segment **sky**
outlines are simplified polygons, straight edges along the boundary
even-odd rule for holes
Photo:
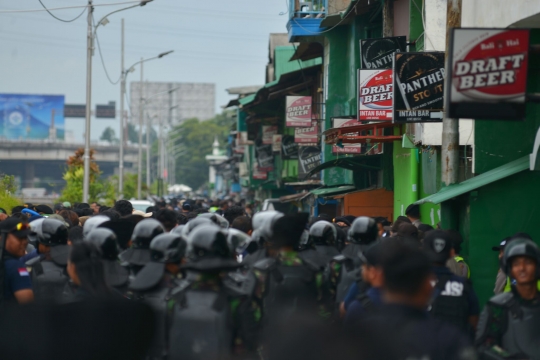
[[[155,0],[149,4],[110,15],[107,26],[100,26],[97,32],[106,69],[114,83],[120,77],[121,19],[125,18],[125,64],[126,68],[143,58],[149,58],[169,50],[175,52],[161,59],[144,63],[144,79],[148,81],[183,82],[204,82],[216,84],[216,113],[231,98],[225,90],[230,87],[264,84],[270,33],[286,33],[286,20],[287,0],[259,0]],[[86,50],[87,18],[86,13],[74,22],[64,23],[44,12],[0,13],[0,93],[65,95],[66,104],[84,104],[86,100]],[[110,101],[116,101],[119,110],[120,84],[112,85],[107,78],[97,48],[92,59],[92,110],[98,104],[106,104]],[[42,8],[38,0],[0,0],[0,10],[37,9]],[[91,140],[97,140],[107,126],[113,127],[118,136],[119,121],[92,118]],[[72,131],[77,142],[83,142],[85,119],[66,118],[66,131]],[[87,4],[87,0],[41,0],[49,8]],[[96,22],[108,13],[133,4],[95,7],[94,18]],[[82,9],[51,10],[58,17],[69,20],[80,14]],[[129,94],[129,83],[140,79],[139,68],[129,75],[126,88]],[[95,5],[122,2],[128,0],[94,0]]]

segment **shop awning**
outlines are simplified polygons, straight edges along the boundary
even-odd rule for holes
[[[312,193],[309,192],[304,192],[300,193],[294,194],[283,196],[282,196],[279,198],[280,202],[284,203],[296,201],[300,201],[307,197]]]
[[[438,204],[469,192],[489,184],[518,173],[525,170],[529,169],[530,161],[529,155],[521,158],[489,171],[458,184],[449,186],[442,189],[436,193],[420,200],[414,203],[420,205],[420,204],[429,203]]]
[[[361,168],[369,170],[380,170],[381,168],[380,163],[381,155],[367,155],[361,156],[347,157],[331,160],[324,163],[318,166],[309,172],[306,177],[308,177],[321,171],[330,168],[335,167],[339,167],[344,168],[350,170],[355,170]],[[373,162],[377,163],[379,165],[373,165]]]
[[[320,181],[322,180],[304,180],[306,181],[291,182],[287,182],[283,185],[288,186],[320,186],[322,182]]]
[[[335,144],[339,142],[352,144],[353,143],[380,143],[398,141],[402,139],[402,135],[384,135],[384,129],[399,126],[390,122],[386,122],[372,123],[336,128],[327,129],[323,134],[325,136],[324,140],[326,144]]]
[[[322,44],[318,42],[310,42],[308,43],[301,43],[296,49],[294,55],[290,59],[290,61],[301,60],[305,61],[318,58],[324,56],[324,49]]]
[[[313,190],[310,192],[316,196],[328,196],[349,192],[355,189],[355,185],[342,185],[341,186],[322,188]]]

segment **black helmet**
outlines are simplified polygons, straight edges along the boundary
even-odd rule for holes
[[[218,214],[212,213],[205,213],[198,215],[198,218],[205,218],[209,219],[217,225],[221,227],[222,228],[227,229],[229,226],[229,222],[222,216]]]
[[[264,212],[259,212],[254,215],[252,223],[254,232],[257,231],[258,238],[260,243],[271,240],[273,233],[273,226],[276,221],[280,218],[284,216],[284,214],[280,212],[276,211],[262,211]]]
[[[137,291],[142,291],[150,289],[159,284],[165,271],[166,264],[170,263],[179,265],[185,255],[187,246],[187,242],[178,234],[167,233],[156,236],[152,241],[150,245],[151,259],[137,275],[130,285],[130,289]]]
[[[512,258],[519,256],[526,256],[534,259],[537,265],[537,277],[540,277],[540,252],[538,246],[532,241],[528,239],[524,238],[517,238],[510,241],[505,248],[504,253],[502,259],[502,268],[506,275],[510,277],[510,267]]]
[[[187,242],[178,234],[167,233],[156,236],[152,241],[150,245],[151,257],[151,262],[174,263],[180,263],[186,254]]]
[[[163,225],[158,221],[154,219],[145,219],[136,224],[132,236],[132,247],[138,249],[148,249],[152,240],[157,236],[165,232]]]
[[[105,277],[108,285],[114,287],[119,287],[125,285],[129,279],[129,271],[118,262],[119,250],[117,239],[117,237],[113,231],[107,228],[101,228],[97,227],[90,231],[85,238],[84,240],[95,244],[101,251],[103,262]]]
[[[181,235],[182,237],[184,227],[186,226],[184,223],[173,228],[173,229],[169,232],[174,234]]]
[[[256,243],[253,243],[252,238],[247,234],[240,230],[234,228],[230,228],[227,232],[227,240],[230,248],[233,253],[240,254],[247,250],[250,253],[249,247],[256,247]]]
[[[321,220],[323,221],[318,221],[311,226],[309,230],[310,242],[316,245],[334,245],[337,239],[337,230],[335,226],[331,223],[327,221]]]
[[[67,244],[68,238],[68,230],[65,224],[61,220],[45,218],[36,220],[30,223],[30,225],[32,231],[28,237],[30,241],[35,241],[51,248],[50,253],[52,259],[58,266],[65,266],[67,263],[70,248]]]
[[[207,218],[202,217],[198,217],[188,221],[188,222],[182,229],[182,235],[186,240],[189,238],[189,234],[197,227],[203,225],[216,225],[214,222]]]
[[[83,228],[83,238],[86,238],[90,232],[94,229],[98,227],[102,224],[110,220],[107,216],[102,215],[99,215],[88,218],[84,223]]]
[[[352,243],[361,244],[368,244],[373,242],[377,240],[378,234],[378,228],[375,220],[369,217],[362,216],[355,219],[352,224],[348,232],[348,241]]]
[[[226,270],[239,268],[240,264],[232,257],[234,256],[228,245],[226,232],[214,225],[210,226],[199,226],[190,233],[188,241],[191,247],[190,262],[183,267],[189,269],[206,271],[217,270]]]

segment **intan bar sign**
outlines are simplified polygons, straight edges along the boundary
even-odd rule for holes
[[[451,29],[449,62],[451,66],[449,70],[448,78],[452,80],[446,95],[446,108],[450,118],[460,118],[522,120],[525,116],[525,109],[529,40],[529,30],[519,29]]]

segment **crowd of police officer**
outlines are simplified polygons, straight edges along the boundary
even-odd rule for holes
[[[344,238],[338,225],[320,218],[309,220],[307,214],[286,215],[275,211],[257,212],[252,219],[253,232],[249,234],[230,227],[226,218],[214,213],[203,213],[168,232],[158,220],[148,217],[134,225],[127,249],[120,250],[118,238],[125,235],[126,228],[112,224],[110,218],[99,215],[88,218],[83,227],[83,241],[70,241],[66,224],[56,219],[43,217],[26,224],[20,219],[9,218],[1,221],[3,302],[28,302],[69,303],[100,299],[123,299],[148,304],[155,312],[154,335],[146,355],[146,359],[209,359],[234,357],[257,358],[474,359],[540,359],[540,298],[537,283],[540,278],[540,252],[537,245],[523,233],[508,239],[501,257],[501,269],[508,279],[508,290],[490,299],[481,315],[477,297],[469,280],[450,271],[445,264],[456,256],[455,245],[450,232],[435,230],[427,231],[421,240],[404,236],[381,236],[376,221],[368,217],[354,218]]]

